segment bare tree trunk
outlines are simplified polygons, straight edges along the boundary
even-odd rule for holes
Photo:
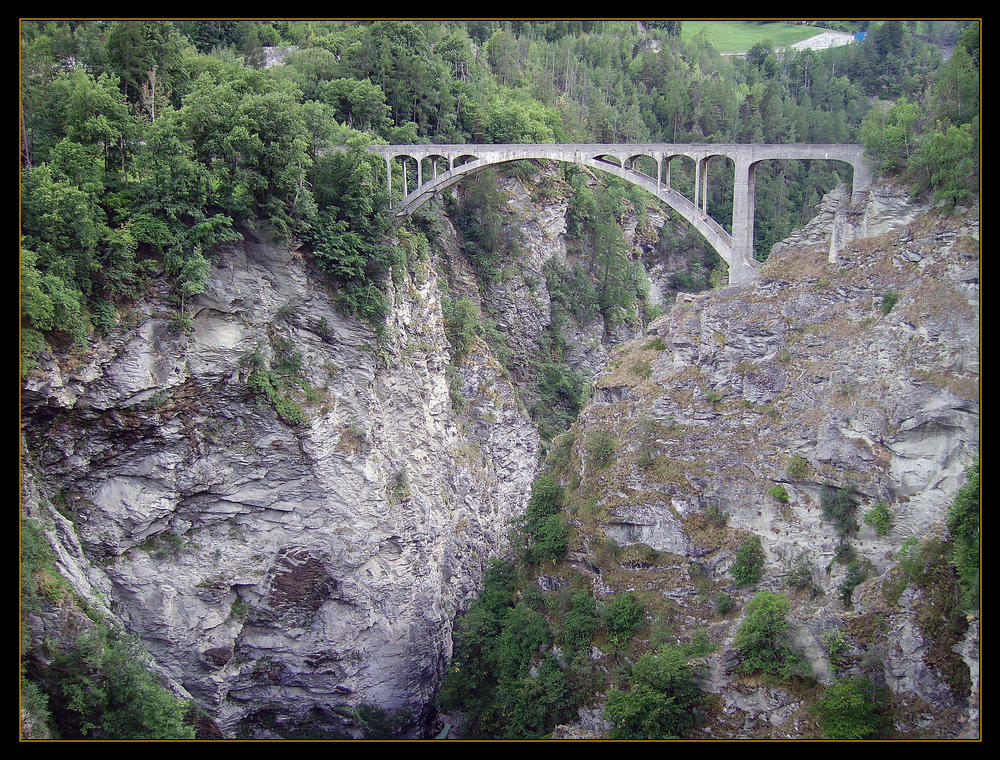
[[[27,134],[23,106],[23,102],[20,107],[22,142],[21,150],[23,166],[31,167],[31,159],[29,139]]]

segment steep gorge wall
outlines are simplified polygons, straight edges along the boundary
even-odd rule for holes
[[[543,335],[553,322],[553,305],[547,282],[546,265],[551,264],[564,269],[576,264],[593,267],[590,250],[575,250],[567,234],[573,189],[563,176],[563,164],[555,161],[532,164],[526,170],[496,173],[496,181],[505,201],[502,211],[507,228],[516,231],[516,255],[502,262],[502,271],[496,281],[483,288],[462,252],[462,238],[449,223],[437,242],[442,249],[450,288],[449,296],[473,300],[483,312],[493,318],[512,352],[508,368],[518,381],[527,384],[533,364],[544,356]],[[592,379],[605,367],[611,347],[642,332],[640,314],[630,314],[627,320],[615,323],[606,321],[595,304],[589,320],[566,319],[560,328],[566,341],[566,362]],[[642,214],[631,204],[620,221],[623,228],[623,245],[630,260],[639,261],[645,251],[656,245],[658,229],[668,222],[666,214],[649,208]],[[666,288],[666,282],[653,282],[648,305],[658,304],[658,295]],[[598,171],[587,175],[588,185],[598,193],[604,179]],[[669,279],[669,272],[659,272],[662,279]],[[457,188],[460,205],[462,189]]]
[[[682,300],[639,338],[619,346],[595,386],[594,399],[566,439],[557,442],[556,472],[570,490],[577,542],[569,564],[603,594],[632,590],[644,595],[649,611],[682,640],[704,627],[718,648],[706,663],[704,688],[716,697],[700,736],[777,738],[816,735],[815,719],[807,708],[816,695],[757,682],[734,671],[740,655],[732,649],[744,606],[758,589],[790,593],[792,637],[820,684],[839,676],[869,676],[892,694],[894,730],[903,736],[968,737],[978,732],[978,616],[952,616],[947,572],[926,587],[907,583],[897,557],[906,538],[943,539],[945,515],[979,448],[979,208],[961,208],[953,216],[913,211],[899,190],[884,185],[873,190],[867,213],[882,226],[882,235],[849,242],[834,265],[827,261],[828,241],[816,226],[771,255],[753,289],[720,291]],[[857,529],[847,540],[853,560],[868,575],[843,604],[840,593],[850,566],[834,526],[821,510],[821,490],[828,485],[858,494]],[[742,541],[757,535],[767,557],[757,587],[739,587],[729,572]],[[888,535],[881,536],[860,518],[878,502],[886,502],[893,519]],[[614,461],[604,469],[587,446],[597,435],[615,441]],[[790,587],[790,576],[802,557],[815,593]],[[591,723],[562,730],[568,735],[592,735],[608,727]],[[843,635],[844,648],[835,664],[824,637]],[[608,558],[607,540],[627,549],[623,563]],[[718,612],[716,598],[731,595],[737,611]],[[889,296],[899,297],[892,309],[882,309]]]
[[[105,606],[141,638],[160,668],[209,712],[226,735],[284,735],[297,731],[353,731],[352,709],[366,704],[400,712],[411,733],[422,734],[428,704],[449,655],[453,616],[476,591],[486,560],[504,545],[508,519],[523,510],[538,458],[538,436],[496,364],[480,345],[462,363],[469,403],[463,416],[452,411],[445,371],[450,359],[433,267],[417,260],[396,281],[390,339],[380,342],[372,330],[336,311],[333,299],[299,254],[261,239],[221,252],[208,290],[192,307],[193,323],[187,333],[170,330],[171,311],[162,298],[149,299],[130,316],[131,326],[76,357],[45,356],[22,390],[25,459],[33,472],[25,506],[61,550],[60,568],[99,609]],[[301,353],[297,398],[306,412],[303,424],[287,425],[264,396],[249,387],[247,357],[256,355],[272,368],[295,351]],[[56,620],[35,616],[36,639],[58,632]]]
[[[394,272],[389,340],[342,314],[302,255],[261,238],[220,254],[209,291],[195,301],[190,332],[171,331],[172,308],[163,292],[130,315],[131,326],[78,356],[45,356],[21,392],[28,472],[22,499],[60,550],[60,567],[89,601],[139,634],[162,672],[206,709],[226,735],[285,736],[299,732],[358,732],[356,708],[367,704],[400,711],[410,736],[426,732],[429,703],[451,650],[453,617],[478,589],[482,567],[504,544],[508,519],[522,512],[541,452],[538,437],[506,374],[481,341],[456,366],[468,404],[457,414],[449,398],[450,347],[444,333],[441,290],[489,309],[521,358],[535,355],[552,314],[543,271],[546,261],[566,262],[566,197],[538,189],[561,182],[548,168],[530,182],[502,177],[511,222],[524,231],[523,251],[497,287],[482,292],[447,218],[428,257],[412,257],[406,272]],[[598,378],[595,396],[574,433],[581,486],[605,517],[575,517],[581,541],[574,560],[601,594],[614,590],[594,559],[597,538],[647,545],[677,559],[669,589],[638,574],[632,588],[659,588],[680,607],[679,633],[707,624],[723,646],[704,687],[719,695],[722,717],[708,736],[801,736],[803,702],[779,689],[758,690],[727,673],[725,656],[739,618],[719,617],[686,574],[692,560],[708,569],[720,590],[738,539],[750,532],[761,535],[769,559],[763,587],[781,589],[790,561],[804,551],[828,573],[816,577],[826,596],[796,606],[794,629],[819,678],[828,680],[821,634],[833,628],[882,624],[873,640],[851,639],[856,657],[880,651],[888,684],[917,703],[900,726],[952,735],[958,718],[976,719],[954,694],[916,621],[926,602],[911,589],[888,611],[880,589],[903,537],[936,532],[978,441],[978,209],[943,224],[920,219],[897,192],[875,188],[867,218],[884,237],[849,245],[836,266],[826,262],[829,220],[820,218],[772,258],[758,287],[689,298],[643,332],[634,325],[608,331],[602,321],[569,326],[569,363]],[[835,597],[846,568],[833,562],[836,540],[818,512],[819,489],[827,482],[856,485],[867,501],[889,500],[896,525],[884,539],[864,525],[854,545],[880,573],[855,590],[856,612],[846,618]],[[288,426],[249,384],[251,356],[275,366],[290,347],[300,353],[305,424]],[[620,442],[619,462],[603,473],[588,465],[584,441],[595,428],[612,432]],[[36,639],[72,635],[75,624],[52,609],[31,619]],[[628,219],[627,238],[634,246],[650,245],[663,219],[653,215],[648,228]],[[729,533],[716,537],[700,517],[707,505],[730,513]],[[784,470],[792,452],[807,458],[810,477],[790,479]],[[974,620],[957,653],[976,668]],[[892,312],[880,317],[881,296],[893,289],[902,297]],[[792,495],[785,507],[766,493],[777,483]]]
[[[125,327],[83,352],[43,356],[22,390],[24,511],[41,525],[59,555],[58,567],[92,609],[138,634],[178,694],[193,697],[226,736],[283,736],[305,732],[359,734],[357,708],[371,705],[387,711],[413,736],[426,732],[432,697],[451,651],[451,623],[477,590],[486,560],[504,549],[510,519],[522,513],[539,458],[540,442],[508,375],[481,340],[460,360],[445,337],[442,296],[471,299],[495,316],[514,353],[510,369],[525,378],[551,314],[543,267],[552,258],[565,263],[566,196],[537,200],[540,185],[561,183],[561,173],[550,166],[531,182],[501,177],[509,223],[523,230],[523,246],[499,285],[483,290],[461,251],[460,238],[444,215],[429,253],[415,254],[388,282],[393,303],[385,337],[337,311],[334,298],[302,253],[260,237],[219,252],[207,292],[191,300],[191,324],[180,330],[169,295],[160,282],[124,321]],[[636,328],[607,332],[600,318],[570,334],[575,364],[592,376],[601,369],[613,341],[636,333]],[[32,638],[69,643],[92,623],[66,606],[32,615]],[[304,423],[287,424],[296,412],[275,407],[262,390],[281,367],[294,369],[290,398],[304,409]],[[450,398],[456,378],[465,402],[457,413]],[[266,383],[253,378],[258,370],[270,370]]]

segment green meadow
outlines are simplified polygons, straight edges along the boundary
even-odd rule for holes
[[[683,20],[682,25],[682,38],[686,40],[691,39],[703,31],[707,40],[721,53],[747,51],[756,43],[766,40],[776,47],[788,46],[825,31],[821,27],[775,22],[714,20]]]

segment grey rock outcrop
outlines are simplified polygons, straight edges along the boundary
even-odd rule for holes
[[[207,710],[227,736],[287,735],[302,730],[358,735],[354,709],[371,704],[398,715],[411,735],[421,734],[430,701],[451,650],[451,626],[456,614],[476,592],[486,560],[504,547],[508,519],[523,510],[538,459],[538,437],[495,362],[480,345],[460,364],[470,402],[464,416],[452,411],[445,371],[451,359],[432,267],[422,261],[398,278],[388,339],[338,312],[332,297],[296,251],[259,239],[221,254],[206,293],[191,304],[191,329],[173,333],[163,300],[151,299],[132,319],[132,326],[72,358],[45,356],[21,393],[27,450],[48,493],[25,500],[28,512],[55,526],[49,534],[59,550],[59,566],[87,599],[101,599],[145,643],[159,667]],[[249,382],[252,367],[280,367],[296,379],[289,397],[305,410],[302,424],[288,424]]]
[[[158,292],[128,317],[128,326],[78,355],[44,355],[21,391],[26,469],[21,502],[45,529],[63,574],[96,611],[138,633],[176,694],[196,698],[227,736],[278,737],[304,732],[361,736],[358,708],[374,705],[393,713],[410,737],[428,733],[431,700],[450,653],[453,620],[477,591],[484,565],[504,547],[509,519],[523,511],[542,447],[509,377],[481,340],[455,363],[444,331],[436,261],[416,259],[391,279],[392,314],[384,336],[337,311],[334,298],[298,250],[261,238],[221,253],[207,292],[192,301],[190,328],[173,330],[169,292]],[[776,249],[753,288],[686,297],[645,331],[607,331],[602,321],[567,328],[568,361],[597,379],[593,400],[575,429],[568,463],[589,493],[595,536],[575,517],[583,541],[569,556],[599,596],[614,593],[627,567],[605,578],[587,543],[648,544],[681,579],[654,588],[637,576],[629,589],[653,590],[673,605],[677,636],[707,625],[719,650],[706,660],[702,687],[716,695],[714,720],[700,729],[703,737],[794,737],[816,730],[805,697],[735,675],[727,660],[740,617],[716,615],[710,600],[723,590],[743,605],[752,592],[736,587],[728,573],[737,547],[749,534],[760,536],[767,559],[759,589],[786,590],[791,570],[805,558],[816,592],[791,591],[790,636],[821,684],[838,673],[871,675],[890,689],[899,706],[897,731],[944,737],[978,735],[978,616],[949,642],[934,641],[925,621],[936,600],[913,585],[896,595],[899,547],[907,536],[942,536],[944,515],[979,445],[978,207],[942,220],[925,216],[891,188],[876,186],[834,264],[828,260],[829,226],[836,223],[836,197],[798,238]],[[536,355],[551,313],[543,266],[565,258],[566,203],[556,192],[540,203],[528,185],[503,177],[509,207],[525,234],[524,253],[500,286],[483,295],[447,221],[439,240],[453,297],[472,298],[492,315],[524,357]],[[889,505],[893,527],[884,537],[862,522],[849,544],[869,574],[841,604],[839,591],[848,567],[837,561],[839,538],[819,506],[824,485],[856,489],[862,513],[879,500]],[[610,730],[598,704],[581,709],[579,722],[558,728],[558,737],[594,737]],[[30,620],[35,635],[72,636],[87,620],[45,613]],[[613,438],[616,458],[604,468],[591,461],[586,441],[598,429]],[[256,370],[285,375],[288,406],[276,408]],[[836,666],[823,640],[831,631],[843,634],[847,652]],[[650,242],[650,231],[629,220],[628,238],[638,249]],[[539,579],[540,588],[562,589],[567,580],[553,575]],[[451,403],[457,381],[466,402],[461,413]],[[542,168],[540,183],[562,181]]]
[[[685,299],[646,329],[646,335],[615,348],[607,371],[596,380],[594,399],[575,426],[563,483],[581,482],[580,491],[600,516],[597,538],[650,546],[680,564],[699,564],[700,586],[686,595],[682,584],[661,593],[684,604],[674,619],[680,638],[709,621],[719,649],[707,665],[705,687],[721,696],[723,708],[704,729],[704,736],[785,738],[810,725],[799,697],[747,688],[746,680],[728,673],[723,661],[739,620],[717,620],[711,600],[723,590],[745,604],[754,592],[738,586],[728,572],[740,543],[751,534],[760,537],[766,558],[758,590],[786,591],[792,600],[789,635],[820,683],[833,679],[825,636],[841,632],[847,649],[835,668],[840,675],[865,675],[887,685],[907,716],[896,730],[945,737],[973,734],[977,713],[975,648],[941,622],[944,588],[929,590],[912,585],[901,598],[897,555],[906,537],[944,538],[944,518],[979,448],[979,380],[978,207],[948,217],[904,204],[897,216],[889,210],[894,189],[875,187],[865,212],[880,236],[850,241],[834,265],[826,257],[832,206],[814,228],[776,250],[751,290],[730,289]],[[843,592],[848,566],[842,540],[820,506],[823,488],[854,490],[858,528],[847,539],[854,562],[865,569],[865,581]],[[591,464],[586,442],[599,433],[615,441],[615,459],[603,469]],[[883,536],[860,519],[879,501],[888,505],[892,528]],[[789,576],[800,562],[812,575],[799,591],[789,586]],[[608,582],[591,568],[595,590]],[[587,536],[590,523],[577,520],[577,528]],[[633,588],[641,588],[642,578],[629,576]]]

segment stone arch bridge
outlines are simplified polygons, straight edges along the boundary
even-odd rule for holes
[[[753,259],[754,189],[754,169],[760,161],[775,159],[802,159],[835,160],[850,164],[853,169],[852,203],[857,203],[871,185],[872,171],[863,158],[863,146],[854,144],[655,144],[437,144],[370,146],[366,150],[385,158],[389,193],[392,198],[392,169],[394,160],[402,158],[403,198],[396,208],[397,217],[406,217],[436,194],[468,175],[494,164],[526,159],[546,159],[570,162],[608,172],[647,190],[676,211],[702,234],[728,264],[731,285],[756,280],[758,263]],[[732,160],[734,168],[732,235],[707,214],[709,160],[720,157]],[[694,161],[694,197],[689,199],[670,186],[670,162],[679,156]],[[655,176],[635,169],[639,157],[648,157],[656,164]],[[415,184],[407,176],[407,158],[416,163]],[[429,178],[423,166],[429,161]]]

